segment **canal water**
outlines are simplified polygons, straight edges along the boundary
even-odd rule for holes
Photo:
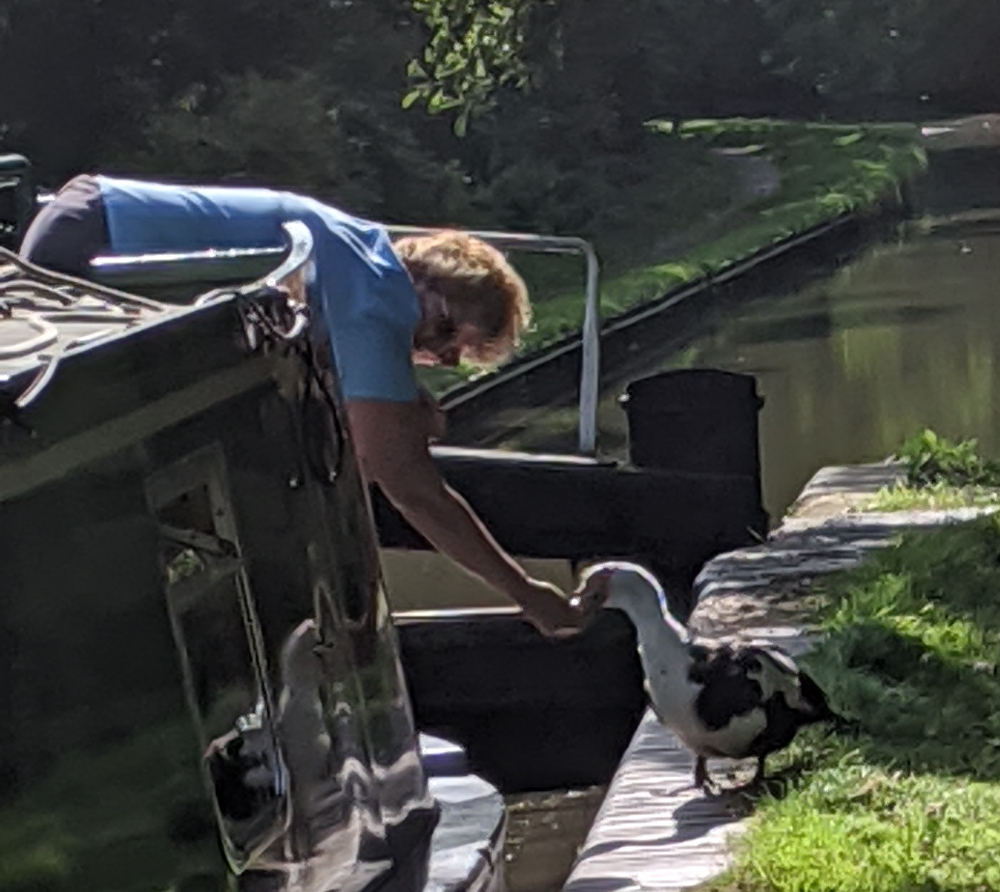
[[[673,336],[660,352],[637,351],[634,361],[604,372],[598,418],[600,452],[623,460],[627,453],[627,419],[617,400],[627,381],[668,369],[691,367],[717,368],[754,375],[765,402],[759,417],[764,500],[773,519],[779,519],[815,471],[823,465],[881,460],[893,452],[903,440],[927,426],[953,438],[977,437],[983,453],[1000,456],[1000,210],[984,209],[907,222],[890,237],[861,251],[848,265],[797,290],[776,293],[740,304],[706,307],[698,322]],[[511,819],[505,856],[509,888],[514,892],[559,892],[603,796],[603,788],[508,797]],[[576,403],[499,412],[481,425],[477,437],[463,444],[538,451],[570,452],[576,443]],[[973,204],[984,193],[971,183],[964,197]]]
[[[810,476],[822,465],[880,460],[893,452],[906,438],[928,426],[949,437],[977,437],[985,454],[1000,455],[1000,211],[983,210],[906,223],[890,241],[873,245],[830,277],[803,287],[709,313],[661,354],[641,354],[630,366],[605,375],[599,415],[599,443],[603,454],[624,458],[627,447],[626,418],[617,400],[625,381],[674,367],[708,367],[753,374],[765,402],[759,418],[764,501],[773,519],[780,518]],[[576,408],[569,405],[514,411],[491,419],[489,443],[497,448],[571,450],[575,438]]]
[[[508,892],[560,892],[568,876],[606,792],[604,786],[583,789],[510,795],[505,797],[508,821],[504,860],[505,884]]]

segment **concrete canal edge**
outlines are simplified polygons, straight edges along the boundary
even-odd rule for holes
[[[811,610],[807,591],[815,577],[857,565],[871,552],[890,544],[900,531],[968,520],[994,509],[960,509],[944,511],[866,512],[863,507],[881,487],[891,485],[903,476],[899,464],[885,463],[823,468],[812,477],[779,527],[762,544],[722,554],[707,563],[695,581],[697,604],[688,625],[700,634],[721,638],[770,640],[796,655],[808,649]],[[724,796],[710,798],[691,788],[694,759],[647,710],[622,760],[566,883],[565,892],[611,892],[690,889],[721,874],[731,863],[732,841],[745,827],[745,819],[736,809],[736,802]],[[709,762],[714,777],[744,767],[720,760]]]

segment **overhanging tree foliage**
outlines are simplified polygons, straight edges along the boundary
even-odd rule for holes
[[[146,5],[123,0],[7,0],[0,8],[0,149],[29,153],[48,186],[85,167],[273,183],[334,197],[357,211],[408,220],[500,223],[498,208],[523,224],[580,225],[600,189],[638,180],[647,174],[647,119],[740,114],[806,117],[928,116],[1000,107],[1000,55],[995,49],[1000,0],[451,0],[164,0]],[[468,135],[456,141],[453,124]]]
[[[471,111],[489,105],[496,90],[505,85],[524,86],[530,77],[525,44],[531,15],[542,5],[552,5],[550,0],[411,0],[413,9],[421,16],[430,34],[419,56],[411,60],[407,69],[412,89],[402,99],[405,108],[422,99],[431,113],[457,109],[456,130],[464,134]]]

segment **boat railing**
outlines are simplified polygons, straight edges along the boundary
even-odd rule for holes
[[[287,245],[261,248],[215,249],[184,253],[163,253],[95,258],[92,264],[94,278],[101,283],[126,290],[150,287],[175,287],[194,282],[221,285],[260,279],[289,249]],[[581,255],[585,261],[586,275],[584,316],[581,334],[581,365],[578,408],[578,453],[592,456],[596,450],[597,414],[600,368],[599,261],[593,245],[583,238],[516,232],[481,230],[465,230],[471,234],[506,252],[520,252]],[[386,227],[391,236],[430,234],[441,228],[390,225]],[[51,195],[39,194],[36,203],[43,205],[51,200]]]
[[[287,247],[211,249],[195,252],[153,253],[138,255],[97,257],[92,263],[93,277],[99,282],[125,290],[178,285],[193,282],[219,284],[255,280],[288,251]],[[599,389],[600,355],[599,320],[599,262],[593,246],[582,238],[507,232],[468,230],[471,234],[505,251],[582,255],[586,263],[586,292],[582,339],[582,355],[579,396],[578,452],[583,455],[593,455],[596,448],[596,420]],[[434,233],[439,230],[426,227],[386,226],[389,233],[394,236]]]
[[[207,249],[190,252],[148,252],[143,254],[97,256],[91,262],[91,278],[100,284],[124,290],[161,286],[250,283],[234,290],[251,291],[263,287],[277,287],[296,277],[306,277],[313,259],[313,237],[307,226],[300,221],[290,221],[281,225],[286,237],[286,245],[279,247],[227,249]],[[207,302],[222,290],[231,294],[233,287],[203,293],[194,299],[195,304]]]

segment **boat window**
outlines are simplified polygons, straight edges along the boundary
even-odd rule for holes
[[[280,836],[288,821],[287,779],[273,726],[273,706],[266,682],[258,622],[250,594],[220,449],[211,447],[194,454],[148,478],[147,495],[158,525],[166,603],[183,673],[186,694],[199,738],[204,773],[214,805],[225,849],[234,870],[238,872]]]

